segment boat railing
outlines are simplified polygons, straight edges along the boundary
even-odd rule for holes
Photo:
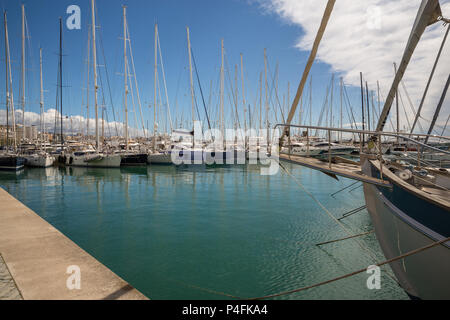
[[[433,135],[419,134],[405,134],[393,132],[379,132],[375,131],[341,128],[325,127],[279,123],[274,126],[274,130],[281,128],[290,130],[291,128],[304,129],[303,138],[306,138],[306,153],[308,158],[310,155],[309,149],[312,130],[317,132],[313,136],[317,136],[318,131],[324,131],[327,135],[326,139],[331,147],[332,133],[346,133],[359,136],[359,150],[360,154],[366,153],[376,155],[379,160],[383,160],[382,141],[385,137],[394,138],[398,141],[401,139],[409,144],[417,146],[417,166],[421,168],[421,164],[430,165],[422,159],[424,150],[429,150],[432,152],[450,155],[450,151],[441,149],[414,139],[412,137],[423,138],[438,138],[438,139],[450,141],[450,137]],[[329,168],[331,168],[332,158],[332,150],[329,146],[328,155]],[[288,141],[291,135],[287,134]]]

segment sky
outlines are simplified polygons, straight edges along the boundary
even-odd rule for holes
[[[237,90],[238,110],[241,126],[243,119],[243,106],[240,53],[243,57],[245,101],[254,127],[259,125],[259,80],[263,78],[262,109],[265,103],[264,80],[264,49],[267,49],[267,77],[271,124],[283,122],[279,111],[291,104],[301,77],[326,4],[326,0],[127,0],[96,0],[97,49],[99,80],[99,105],[105,101],[108,126],[105,133],[121,132],[124,119],[123,12],[122,5],[126,5],[129,36],[136,71],[131,71],[138,85],[142,113],[139,108],[134,78],[131,78],[133,95],[128,94],[129,126],[136,135],[136,128],[153,128],[154,73],[154,24],[157,23],[171,115],[169,120],[161,63],[158,64],[158,127],[160,131],[170,128],[171,118],[173,126],[191,128],[191,105],[186,27],[190,28],[191,45],[206,107],[214,128],[218,124],[221,53],[221,40],[224,39],[225,55],[224,110],[228,128],[233,125],[234,100]],[[378,106],[376,81],[380,82],[382,98],[386,96],[394,76],[393,61],[399,63],[420,2],[408,0],[367,0],[363,2],[340,0],[336,4],[312,70],[312,123],[317,125],[326,97],[327,88],[334,73],[333,100],[328,97],[328,104],[333,106],[333,125],[339,125],[339,78],[343,77],[356,122],[361,120],[361,101],[359,71],[363,73]],[[59,39],[59,17],[63,18],[63,116],[71,117],[64,121],[66,129],[86,129],[85,119],[87,115],[86,101],[87,87],[90,95],[89,127],[92,134],[95,122],[91,55],[90,68],[91,81],[87,83],[87,52],[91,21],[90,0],[29,0],[24,1],[27,25],[26,68],[26,93],[25,120],[27,124],[39,124],[39,47],[43,49],[43,74],[46,124],[52,127],[54,122],[57,82]],[[403,80],[413,108],[417,109],[445,30],[439,22],[428,29]],[[14,0],[0,0],[0,6],[7,11],[10,44],[15,107],[20,110],[21,66],[21,2]],[[450,46],[446,43],[424,107],[423,118],[431,119],[449,72]],[[67,8],[71,5],[78,5],[81,10],[81,30],[70,30],[66,28]],[[407,127],[413,116],[406,92],[401,90],[401,127]],[[194,69],[196,116],[206,123],[204,107],[196,73]],[[1,105],[0,121],[5,119],[5,76],[0,76]],[[440,114],[438,125],[444,125],[450,111],[449,93]],[[5,73],[5,43],[1,41],[1,54],[0,75]],[[444,16],[450,16],[450,0],[440,1]],[[309,122],[309,108],[304,107],[303,121]],[[352,122],[345,108],[343,126]],[[428,128],[428,121],[421,120],[422,127]],[[309,86],[303,99],[309,100]],[[106,70],[109,76],[110,87],[107,85]],[[131,53],[128,49],[127,56],[131,64]],[[301,121],[298,113],[295,122]],[[265,121],[264,109],[261,121]],[[19,110],[17,116],[21,123]]]

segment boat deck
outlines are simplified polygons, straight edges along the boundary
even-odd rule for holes
[[[280,154],[279,156],[281,160],[287,161],[296,164],[320,171],[331,176],[339,176],[351,179],[384,187],[389,187],[392,185],[387,181],[375,178],[365,175],[361,170],[359,163],[340,157],[335,157],[331,163],[321,160],[309,157],[296,156],[285,154]]]

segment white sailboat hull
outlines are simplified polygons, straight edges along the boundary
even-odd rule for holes
[[[148,155],[148,160],[146,161],[150,164],[172,164],[172,161],[170,153],[152,153]]]
[[[80,156],[70,155],[67,159],[67,165],[71,166],[82,167],[87,167],[110,168],[119,168],[121,163],[121,155],[103,155],[99,154],[94,156],[90,155],[86,156],[87,155]]]
[[[55,161],[55,157],[48,155],[33,155],[29,156],[25,156],[26,162],[26,166],[31,167],[36,167],[45,168],[53,166],[53,165]]]

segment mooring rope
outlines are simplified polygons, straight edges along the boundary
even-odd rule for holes
[[[299,292],[334,282],[343,279],[350,277],[363,272],[366,272],[368,269],[364,268],[336,278],[328,280],[308,286],[297,289],[287,291],[275,294],[268,295],[260,297],[252,298],[247,299],[249,300],[262,300],[281,296]],[[375,265],[379,267],[396,261],[421,252],[434,247],[450,241],[450,237],[433,243],[428,245],[411,251],[391,259],[386,260]]]
[[[340,220],[333,215],[322,203],[299,182],[282,164],[279,160],[278,163],[283,170],[290,176],[301,189],[313,199],[331,219],[335,221],[337,225],[341,227],[363,250],[367,252],[370,257],[373,261],[377,261],[376,253],[372,251],[372,250],[357,239],[353,237],[354,233],[347,229]],[[394,275],[390,274],[390,272],[386,271],[387,275],[395,282],[400,285]]]
[[[307,286],[274,294],[258,297],[248,298],[244,298],[240,297],[230,294],[197,286],[180,281],[172,280],[187,286],[203,291],[239,300],[263,300],[282,296],[300,292],[331,283],[362,273],[367,271],[367,267],[341,276]],[[437,241],[425,246],[408,252],[401,255],[378,263],[373,265],[379,267],[405,258],[419,253],[432,248],[450,241],[450,237]]]
[[[354,234],[353,232],[345,227],[344,224],[339,221],[321,202],[311,193],[285,168],[280,162],[278,162],[280,166],[295,182],[305,193],[309,195],[311,199],[317,203],[321,209],[345,231],[349,236],[353,236]],[[366,247],[356,239],[354,239],[362,249],[366,251],[370,254],[372,259],[376,260],[377,258],[373,256],[373,254],[370,250],[370,249]]]

